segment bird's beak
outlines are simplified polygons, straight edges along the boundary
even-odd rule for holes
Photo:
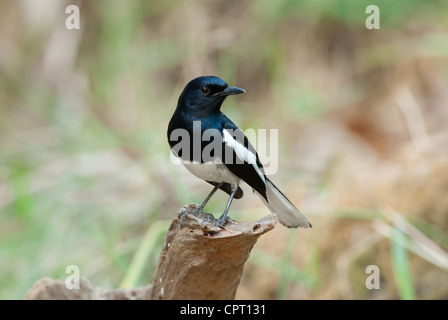
[[[237,87],[233,87],[229,86],[222,91],[215,94],[213,95],[216,96],[223,96],[234,95],[241,94],[246,92],[245,90]]]

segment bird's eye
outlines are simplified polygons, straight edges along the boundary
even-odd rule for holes
[[[206,95],[210,93],[210,89],[206,86],[202,86],[201,88],[200,86],[200,92],[204,95]]]

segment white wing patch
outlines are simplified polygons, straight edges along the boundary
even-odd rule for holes
[[[233,138],[235,137],[227,130],[225,128],[223,131],[223,140],[229,147],[233,149],[238,158],[252,165],[262,180],[266,184],[265,176],[262,173],[260,169],[257,164],[257,156],[242,144]]]

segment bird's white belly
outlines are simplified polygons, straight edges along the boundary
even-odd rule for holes
[[[188,162],[182,161],[183,165],[194,175],[199,178],[207,181],[216,182],[225,182],[231,184],[239,184],[240,179],[236,176],[222,163],[213,162],[209,162],[201,164],[200,163]]]

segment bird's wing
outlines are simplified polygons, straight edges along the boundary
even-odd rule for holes
[[[225,122],[222,134],[222,142],[223,148],[222,161],[232,173],[244,181],[267,200],[266,193],[266,179],[263,167],[260,162],[257,154],[254,148],[250,143],[244,133],[229,120]]]
[[[223,162],[230,171],[251,186],[261,198],[270,211],[277,214],[280,222],[287,227],[296,227],[309,228],[312,226],[305,217],[271,181],[265,176],[264,171],[257,154],[255,150],[241,130],[229,120],[225,125],[223,131],[223,140],[224,156]],[[226,161],[226,152],[232,155],[232,162]]]

